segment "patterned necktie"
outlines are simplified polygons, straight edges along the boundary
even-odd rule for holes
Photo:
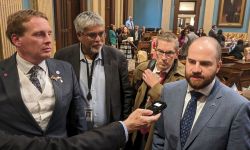
[[[30,78],[29,78],[33,85],[42,93],[42,90],[41,85],[37,77],[38,73],[38,72],[41,68],[38,66],[34,66],[30,69],[29,73],[30,75]]]
[[[183,116],[180,123],[180,133],[181,147],[183,148],[190,133],[192,127],[196,112],[197,105],[197,101],[203,94],[198,92],[192,91],[191,92],[191,99],[188,103]]]
[[[163,84],[165,80],[166,76],[166,72],[165,71],[161,71],[159,74],[160,78],[160,83]]]

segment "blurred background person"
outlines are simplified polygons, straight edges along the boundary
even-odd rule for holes
[[[186,37],[186,36],[189,32],[190,31],[186,28],[184,28],[180,33],[178,40],[179,42],[179,47],[181,48],[183,45],[185,41]]]
[[[216,36],[216,39],[221,46],[222,47],[226,46],[225,45],[225,35],[224,37],[222,29],[219,29]]]
[[[208,36],[212,37],[216,39],[216,33],[217,35],[216,29],[217,31],[217,26],[216,25],[212,25],[212,26],[208,34]]]
[[[125,26],[130,30],[134,30],[134,26],[133,17],[131,16],[130,15],[126,21]]]
[[[117,35],[115,31],[116,31],[116,29],[115,25],[111,24],[110,27],[108,34],[109,42],[112,47],[116,47],[117,45]]]
[[[199,29],[196,34],[197,36],[201,37],[202,36],[206,36],[206,33],[204,33],[204,29],[203,28],[199,28]]]
[[[242,59],[244,54],[243,55],[244,51],[244,44],[243,40],[238,40],[236,45],[233,49],[229,54],[231,56],[233,56],[237,59]]]

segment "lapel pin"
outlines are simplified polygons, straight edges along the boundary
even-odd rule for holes
[[[6,77],[9,75],[6,73],[4,73],[3,76]]]
[[[57,70],[56,73],[57,74],[59,75],[60,73],[61,72]]]
[[[53,80],[58,81],[59,80],[62,84],[63,82],[63,81],[61,77],[57,75],[52,75],[50,78]]]

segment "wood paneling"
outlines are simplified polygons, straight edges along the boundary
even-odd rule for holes
[[[0,20],[1,18],[0,27],[0,59],[4,59],[9,57],[10,56],[14,53],[16,52],[15,48],[7,38],[5,34],[7,27],[7,17],[11,14],[12,14],[17,11],[22,9],[22,0],[0,0]]]
[[[105,25],[106,27],[110,25],[111,24],[115,24],[115,0],[105,0]]]
[[[123,22],[125,22],[128,18],[128,0],[123,0]]]
[[[77,0],[55,0],[55,20],[56,40],[56,45],[57,49],[59,49],[63,47],[65,47],[74,43],[77,43],[78,41],[75,31],[73,22],[76,16],[81,12],[86,10],[87,6],[87,0],[83,1]]]

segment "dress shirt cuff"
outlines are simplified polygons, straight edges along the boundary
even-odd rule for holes
[[[126,139],[126,143],[128,140],[128,132],[127,128],[123,122],[121,121],[119,121],[122,125],[123,126]]]

